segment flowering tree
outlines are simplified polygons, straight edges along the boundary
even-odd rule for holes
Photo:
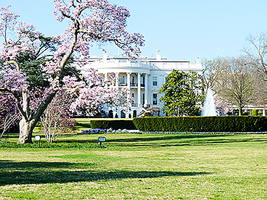
[[[220,63],[218,70],[220,70],[220,72],[217,76],[214,84],[212,89],[221,97],[238,106],[239,115],[242,115],[242,110],[244,105],[255,102],[255,97],[254,95],[256,91],[256,87],[257,79],[255,75],[255,70],[251,63],[251,59],[247,56],[240,56],[238,57],[228,58],[224,58]]]
[[[216,94],[214,96],[214,103],[217,110],[221,113],[225,114],[232,113],[233,111],[233,105],[225,99],[224,99]]]
[[[42,34],[36,31],[32,25],[17,21],[19,16],[12,12],[9,5],[5,8],[0,8],[0,14],[1,18],[0,27],[0,35],[5,39],[0,51],[1,68],[0,71],[0,91],[12,94],[16,101],[16,105],[22,117],[20,124],[20,134],[18,143],[32,143],[32,130],[47,107],[56,95],[57,92],[63,88],[68,88],[68,90],[73,92],[86,88],[86,90],[97,90],[97,81],[100,79],[93,73],[86,79],[81,78],[69,65],[70,60],[76,60],[78,66],[86,65],[89,58],[89,47],[95,42],[112,42],[125,51],[128,56],[135,57],[140,53],[140,46],[143,46],[144,41],[142,35],[137,33],[131,34],[126,31],[126,20],[130,15],[128,10],[124,8],[109,4],[107,0],[70,0],[67,2],[63,0],[54,0],[55,8],[54,13],[58,21],[69,20],[69,26],[62,35],[58,35],[50,39],[48,43],[44,40]],[[27,54],[28,60],[33,61],[43,60],[46,62],[37,66],[41,68],[42,75],[49,84],[44,100],[34,109],[31,108],[31,89],[28,75],[23,69],[24,63],[19,63],[20,59],[23,54]],[[9,32],[16,33],[16,36],[12,38],[9,37]],[[79,62],[79,56],[83,56],[85,62]],[[68,75],[71,73],[77,75],[77,77],[72,77]]]
[[[129,97],[130,93],[127,87],[124,87],[120,89],[115,86],[115,85],[118,80],[116,80],[115,74],[111,73],[108,79],[108,83],[103,81],[102,77],[96,74],[96,70],[90,68],[87,80],[93,75],[93,76],[98,78],[96,82],[96,78],[93,83],[94,87],[91,87],[90,84],[80,89],[76,95],[75,101],[72,103],[70,108],[72,112],[79,111],[85,111],[85,114],[93,116],[101,112],[104,107],[116,107],[116,108],[120,107],[121,110],[128,110],[129,106],[130,106],[131,100]]]
[[[52,101],[48,106],[40,118],[41,125],[44,129],[44,134],[48,142],[53,142],[56,138],[57,137],[59,132],[65,132],[72,128],[74,124],[73,123],[72,114],[69,109],[70,105],[74,102],[74,100],[73,96],[69,93],[63,90],[59,90],[61,91],[58,91],[55,97]]]
[[[16,107],[14,99],[11,94],[4,94],[0,92],[0,130],[1,132],[0,141],[3,136],[4,133],[17,122],[21,119],[21,116]]]

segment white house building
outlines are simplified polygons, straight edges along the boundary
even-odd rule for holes
[[[162,58],[160,51],[158,51],[155,58],[144,57],[140,57],[135,60],[132,60],[124,56],[109,57],[107,53],[104,54],[103,58],[100,58],[92,56],[90,59],[90,63],[85,66],[81,71],[85,73],[86,69],[91,68],[98,70],[99,75],[101,75],[105,81],[110,73],[115,73],[117,80],[116,85],[119,89],[123,87],[127,87],[130,92],[132,99],[131,105],[130,109],[126,112],[124,112],[118,108],[105,107],[104,110],[106,114],[110,117],[127,118],[132,118],[137,116],[147,110],[150,109],[158,111],[157,115],[162,116],[164,115],[161,109],[163,104],[159,102],[160,95],[158,93],[159,90],[165,82],[167,75],[172,72],[173,69],[178,70],[186,71],[193,70],[202,73],[202,66],[198,58],[195,63],[191,63],[187,61],[167,60],[167,58]]]

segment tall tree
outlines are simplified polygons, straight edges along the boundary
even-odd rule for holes
[[[217,79],[220,75],[221,71],[221,65],[224,61],[224,58],[220,57],[218,57],[212,60],[205,59],[202,61],[203,69],[203,77],[204,87],[204,91],[207,92],[208,88],[214,89],[213,88],[216,83]]]
[[[250,57],[251,61],[251,63],[257,71],[261,72],[263,75],[264,80],[267,81],[266,77],[267,75],[267,35],[264,33],[260,33],[262,34],[254,35],[256,36],[251,35],[247,37],[247,40],[249,44],[248,46],[243,48],[243,51]]]
[[[58,21],[68,20],[69,26],[62,35],[57,35],[50,40],[50,43],[54,48],[52,52],[43,46],[42,35],[34,29],[33,25],[18,21],[18,15],[9,10],[10,6],[0,8],[1,21],[0,22],[0,35],[5,39],[0,51],[1,66],[0,73],[0,91],[12,94],[16,100],[16,104],[22,117],[20,124],[20,134],[18,143],[31,143],[33,129],[43,113],[55,96],[58,90],[66,88],[79,95],[78,89],[84,89],[90,90],[104,84],[99,82],[99,77],[94,73],[90,73],[86,80],[68,76],[72,68],[68,68],[68,64],[71,59],[75,60],[78,66],[82,66],[87,64],[87,62],[79,62],[79,56],[83,56],[83,61],[89,61],[89,47],[95,42],[112,42],[120,48],[124,50],[127,55],[131,57],[136,57],[140,52],[140,46],[143,46],[144,41],[142,35],[138,33],[131,34],[127,32],[126,28],[127,24],[126,21],[130,14],[128,10],[122,7],[109,4],[107,0],[71,0],[67,1],[63,0],[54,0],[55,8],[55,15]],[[26,54],[32,60],[45,59],[45,64],[39,65],[44,73],[49,84],[47,95],[41,103],[35,109],[31,109],[31,101],[30,80],[23,69],[23,65],[18,61],[22,54]],[[11,39],[8,35],[10,32],[14,35],[17,33],[16,37]]]
[[[192,71],[186,72],[177,70],[173,70],[166,78],[166,82],[159,91],[159,94],[164,94],[159,100],[164,103],[163,108],[163,112],[169,115],[183,116],[184,115],[188,116],[193,115],[199,115],[201,105],[203,101],[203,97],[202,93],[203,91],[202,76],[196,72]]]
[[[226,99],[233,104],[238,106],[239,111],[239,115],[242,115],[242,109],[246,104],[251,103],[255,100],[255,96],[253,95],[255,92],[255,84],[256,80],[254,74],[253,68],[250,61],[249,57],[245,56],[241,56],[236,58],[235,57],[231,58],[224,58],[223,62],[221,62],[217,70],[220,71],[215,83],[212,89],[220,96],[225,99]]]
[[[257,82],[254,83],[258,86],[256,86],[256,91],[257,101],[254,103],[261,105],[265,105],[267,101],[267,37],[266,33],[259,33],[261,34],[252,35],[248,36],[247,39],[248,45],[243,48],[243,51],[249,56],[251,61],[251,65],[253,66],[255,73],[256,78],[257,76]]]

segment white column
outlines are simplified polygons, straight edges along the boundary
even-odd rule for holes
[[[119,79],[119,73],[117,71],[115,76],[116,78],[116,86],[118,89]]]
[[[138,107],[142,106],[141,105],[141,89],[140,78],[141,80],[140,75],[142,74],[138,73],[138,93],[137,97],[138,99],[137,98],[138,102]]]
[[[118,114],[118,118],[121,118],[121,111],[122,110],[118,109],[117,114]]]
[[[263,116],[266,116],[266,111],[264,107],[263,110]]]
[[[128,72],[127,75],[127,87],[130,93],[130,74],[132,73]]]
[[[130,74],[132,73],[128,72],[127,75],[127,84],[128,92],[127,99],[127,103],[130,107],[131,103],[131,97],[130,82]],[[128,111],[126,113],[126,118],[129,118],[129,108]]]
[[[147,79],[147,84],[148,82],[147,87],[147,91],[148,95],[146,99],[147,99],[149,105],[151,106],[151,92],[150,91],[151,87],[150,86],[151,82],[151,78],[150,74],[148,74]]]
[[[148,102],[148,76],[149,75],[145,74],[145,106],[147,106]]]

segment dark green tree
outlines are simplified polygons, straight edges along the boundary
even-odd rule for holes
[[[196,72],[191,70],[187,72],[177,70],[173,70],[166,78],[166,82],[159,91],[159,94],[164,94],[159,100],[164,103],[163,108],[163,112],[169,116],[173,115],[178,116],[195,116],[200,114],[200,108],[204,98],[202,94],[203,92],[203,83],[202,76]]]
[[[47,74],[43,71],[42,66],[43,65],[45,66],[47,61],[53,61],[53,59],[52,54],[55,52],[56,48],[60,43],[56,43],[53,39],[52,37],[47,37],[42,34],[41,33],[38,39],[36,39],[33,35],[29,34],[28,36],[31,40],[33,42],[38,40],[39,44],[40,43],[36,53],[28,51],[27,51],[20,53],[17,59],[17,63],[22,72],[26,74],[28,78],[26,79],[29,83],[29,89],[31,89],[37,86],[42,87],[49,87],[49,83],[47,80]],[[66,68],[64,72],[64,75],[75,76],[80,79],[81,74],[79,70],[72,66],[70,65],[73,63],[73,59],[71,56],[66,66]],[[45,54],[43,53],[46,52]]]

